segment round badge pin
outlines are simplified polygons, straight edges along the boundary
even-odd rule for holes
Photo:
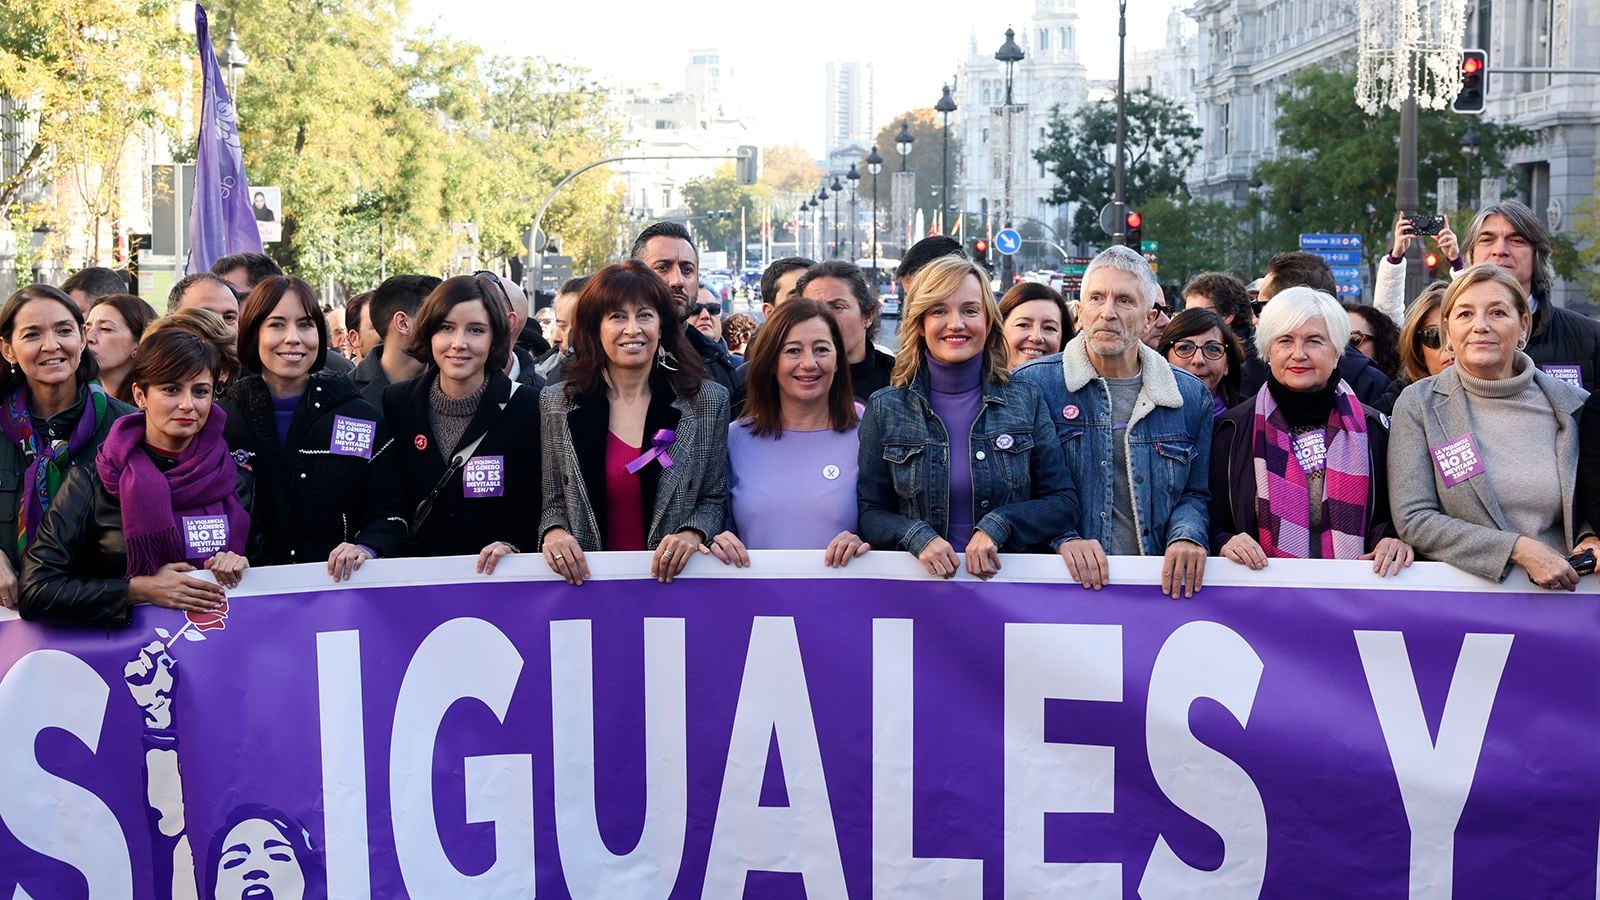
[[[1014,438],[1009,434],[1002,434],[996,438],[996,447],[1002,450],[1009,450],[1014,444]]]
[[[1064,418],[1068,420],[1074,420],[1080,416],[1080,408],[1076,405],[1066,405],[1062,412]]]
[[[841,471],[839,467],[835,465],[827,465],[822,469],[822,474],[825,479],[831,481],[836,480],[840,477]]]
[[[415,447],[418,451],[423,451],[427,449],[428,443],[427,435],[418,435],[415,437],[413,442]]]

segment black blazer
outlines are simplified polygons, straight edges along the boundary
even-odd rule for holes
[[[407,528],[407,512],[399,482],[390,464],[398,452],[377,410],[362,397],[348,376],[323,371],[313,374],[291,420],[286,447],[280,446],[268,387],[260,375],[243,375],[220,401],[228,416],[224,435],[237,460],[250,466],[256,475],[257,507],[252,518],[252,535],[258,535],[265,548],[263,558],[251,563],[269,565],[325,561],[336,546],[347,541],[368,547],[384,558],[397,555]],[[331,453],[337,417],[374,424],[370,458]]]
[[[95,465],[71,466],[24,555],[18,611],[23,618],[69,624],[126,628],[131,619],[121,503],[104,488]],[[254,511],[254,474],[242,467],[237,467],[236,493],[247,513]],[[254,564],[263,549],[252,531],[245,556]]]
[[[510,379],[502,372],[491,372],[484,399],[457,446],[441,448],[429,420],[429,393],[439,373],[431,368],[422,375],[386,388],[383,397],[383,419],[396,445],[395,471],[402,486],[405,515],[415,534],[403,542],[405,556],[438,556],[476,554],[494,541],[504,541],[524,552],[537,548],[541,503],[540,484],[541,474],[538,403],[537,391],[522,387],[513,394]],[[438,494],[426,519],[415,525],[418,507],[433,491],[447,471],[449,457],[481,435],[485,436],[472,457],[503,457],[503,492],[500,497],[465,498],[462,472],[456,472]]]

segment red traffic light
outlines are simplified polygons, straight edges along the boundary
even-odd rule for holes
[[[1480,72],[1484,68],[1485,64],[1483,60],[1474,56],[1468,56],[1463,59],[1462,66],[1463,73],[1469,75],[1474,75]]]
[[[988,246],[988,241],[980,239],[975,241],[973,246],[976,251],[981,254],[987,252]]]
[[[1435,252],[1430,252],[1425,256],[1425,261],[1427,269],[1431,270],[1437,267],[1439,263],[1439,255]]]
[[[1129,228],[1139,228],[1142,224],[1142,215],[1137,212],[1129,212],[1126,219],[1126,223]]]

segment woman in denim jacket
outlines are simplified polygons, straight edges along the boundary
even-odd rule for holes
[[[861,538],[876,547],[899,546],[915,554],[929,573],[948,578],[957,572],[964,551],[968,572],[983,579],[999,572],[999,550],[1018,551],[1046,545],[1055,550],[1078,518],[1078,502],[1049,413],[1035,388],[1009,380],[1006,347],[997,306],[981,269],[963,257],[944,257],[921,270],[910,290],[900,330],[901,343],[890,387],[872,395],[860,425],[859,500]]]

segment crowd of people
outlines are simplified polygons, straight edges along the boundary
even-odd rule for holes
[[[905,296],[893,355],[874,342],[882,311],[869,277],[850,262],[779,259],[762,276],[762,318],[734,321],[699,283],[697,246],[681,224],[655,223],[637,237],[628,260],[565,283],[551,305],[534,313],[517,284],[488,271],[448,278],[397,274],[329,315],[311,287],[258,253],[235,256],[177,282],[160,317],[108,269],[84,269],[59,287],[29,285],[0,305],[0,533],[0,602],[34,620],[124,626],[138,603],[212,612],[252,566],[318,562],[338,582],[375,557],[473,555],[485,575],[508,555],[537,552],[569,584],[582,584],[594,551],[650,551],[649,576],[668,583],[697,555],[747,567],[752,549],[813,549],[841,568],[870,551],[911,553],[932,576],[995,576],[1003,553],[1059,554],[1069,579],[1092,590],[1110,583],[1110,556],[1162,556],[1162,592],[1177,599],[1200,591],[1210,556],[1258,570],[1275,558],[1367,560],[1380,577],[1429,558],[1496,581],[1519,565],[1538,587],[1571,590],[1594,565],[1600,509],[1600,414],[1587,410],[1600,368],[1600,326],[1551,302],[1550,237],[1527,207],[1508,201],[1478,212],[1461,243],[1447,225],[1435,239],[1454,276],[1404,297],[1403,255],[1420,236],[1401,216],[1370,307],[1340,304],[1327,263],[1307,253],[1279,254],[1255,283],[1219,271],[1196,276],[1169,302],[1142,255],[1114,245],[1089,263],[1075,304],[1044,284],[1019,283],[997,297],[986,273],[951,238],[932,237],[908,249],[896,274]]]

